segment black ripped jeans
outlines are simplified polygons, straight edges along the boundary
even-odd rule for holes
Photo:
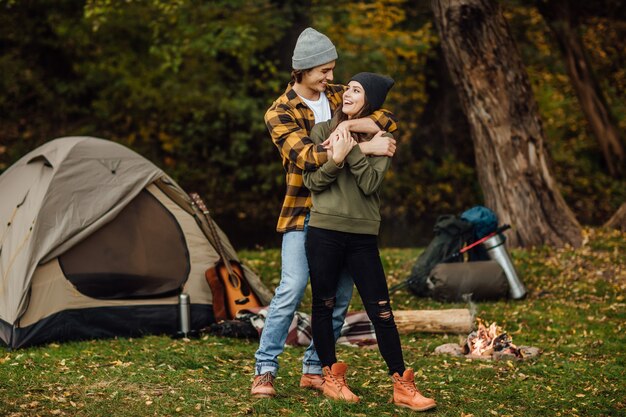
[[[323,366],[330,366],[337,362],[335,351],[335,342],[332,323],[332,316],[338,279],[342,270],[345,266],[354,280],[369,318],[374,326],[380,352],[388,366],[390,376],[397,372],[402,375],[405,369],[399,336],[390,305],[387,284],[377,245],[376,235],[357,234],[317,228],[309,225],[306,240],[306,250],[310,273],[313,299],[312,314],[312,330],[315,347]]]

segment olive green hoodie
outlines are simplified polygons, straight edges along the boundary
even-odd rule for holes
[[[386,173],[390,165],[390,157],[365,156],[361,151],[359,146],[354,146],[346,157],[343,166],[339,166],[331,159],[315,171],[305,171],[303,175],[304,185],[311,191],[312,203],[309,222],[309,226],[332,230],[353,233],[378,235],[380,223],[380,202],[378,193]],[[329,121],[316,124],[312,129],[310,137],[317,144],[323,143],[336,126],[336,118]]]

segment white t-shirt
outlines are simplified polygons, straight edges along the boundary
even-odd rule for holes
[[[305,104],[313,111],[315,119],[315,123],[325,122],[331,119],[331,111],[329,102],[327,97],[324,93],[320,93],[320,96],[318,100],[314,101],[309,100],[301,96],[300,97]]]

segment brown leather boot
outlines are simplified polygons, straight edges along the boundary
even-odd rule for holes
[[[321,374],[310,374],[306,373],[302,375],[300,382],[300,388],[307,388],[316,390],[323,391],[323,387],[324,379]]]
[[[267,398],[274,397],[276,394],[273,384],[274,377],[269,371],[264,374],[260,375],[256,375],[253,382],[251,390],[251,396],[259,398]]]
[[[393,403],[398,406],[408,408],[415,411],[424,411],[436,407],[436,402],[432,399],[424,397],[417,389],[414,382],[414,373],[412,369],[406,369],[401,377],[397,372],[392,376],[394,392],[393,395]]]
[[[338,362],[329,367],[327,366],[323,368],[324,382],[322,386],[322,391],[324,395],[332,399],[350,402],[359,402],[359,397],[354,394],[347,385],[345,378],[345,374],[347,370],[347,365],[344,363]]]

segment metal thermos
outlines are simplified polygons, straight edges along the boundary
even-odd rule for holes
[[[502,234],[497,234],[486,240],[483,244],[490,258],[498,263],[504,271],[509,284],[509,294],[511,299],[521,299],[526,295],[527,291],[524,285],[517,275],[515,268],[504,245],[505,238]]]
[[[189,295],[185,293],[181,293],[179,296],[179,304],[180,332],[183,337],[187,337],[190,331],[190,299]]]

